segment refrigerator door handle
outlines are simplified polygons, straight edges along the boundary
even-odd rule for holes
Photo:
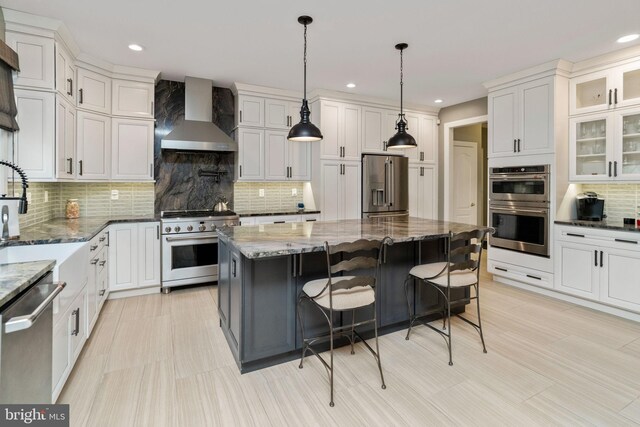
[[[388,160],[386,160],[384,166],[384,205],[387,206],[389,202],[389,186],[388,173],[389,165]]]
[[[390,178],[389,182],[390,196],[390,201],[389,206],[393,206],[393,205],[395,201],[395,188],[394,190],[395,182],[395,168],[393,164],[393,161],[390,161]]]

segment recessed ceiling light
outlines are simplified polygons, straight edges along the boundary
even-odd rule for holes
[[[441,99],[436,99],[435,98],[434,103],[441,103],[444,101]]]
[[[628,34],[630,35],[626,35],[619,38],[617,40],[618,43],[625,43],[633,41],[639,38],[640,36],[639,34]]]
[[[127,47],[130,49],[134,51],[138,52],[143,50],[143,47],[137,44],[131,44]]]
[[[355,88],[356,86],[356,84],[354,83],[350,83],[346,84],[346,87],[349,88]]]

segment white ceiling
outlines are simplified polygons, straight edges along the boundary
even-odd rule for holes
[[[444,107],[486,95],[482,82],[558,58],[577,61],[635,44],[640,40],[623,46],[614,42],[619,36],[640,31],[640,0],[545,0],[525,1],[503,0],[397,0],[333,0],[311,1],[289,0],[107,0],[0,0],[1,6],[58,19],[66,24],[82,51],[113,63],[160,70],[163,78],[181,80],[186,75],[213,79],[217,85],[228,86],[234,81],[297,90],[302,88],[302,26],[297,23],[297,16],[309,13],[315,20],[309,28],[309,87],[346,91],[393,99],[398,99],[399,59],[394,44],[407,41],[409,48],[405,53],[405,97],[410,102],[432,106],[435,98],[444,98]],[[126,48],[131,42],[145,46],[144,52],[135,53]],[[352,81],[358,85],[354,90],[345,89],[345,84]]]

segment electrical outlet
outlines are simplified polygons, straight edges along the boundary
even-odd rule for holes
[[[292,196],[296,196],[297,194],[297,188],[292,188],[291,193]]]
[[[44,201],[45,203],[49,201],[49,192],[45,190],[44,193]]]
[[[259,189],[259,197],[265,197],[265,190],[263,189]]]
[[[32,194],[31,192],[27,192],[26,194],[27,198],[27,202],[30,203],[32,203]]]
[[[264,232],[264,226],[263,224],[259,224],[259,232]]]
[[[119,190],[111,190],[111,200],[118,200],[119,198]]]

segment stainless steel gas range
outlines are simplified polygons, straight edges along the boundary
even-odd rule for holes
[[[178,211],[161,211],[162,237],[162,293],[169,293],[172,287],[218,281],[218,246],[217,227],[238,225],[239,221],[238,215],[231,211],[224,211],[202,210],[198,211],[182,210]]]

